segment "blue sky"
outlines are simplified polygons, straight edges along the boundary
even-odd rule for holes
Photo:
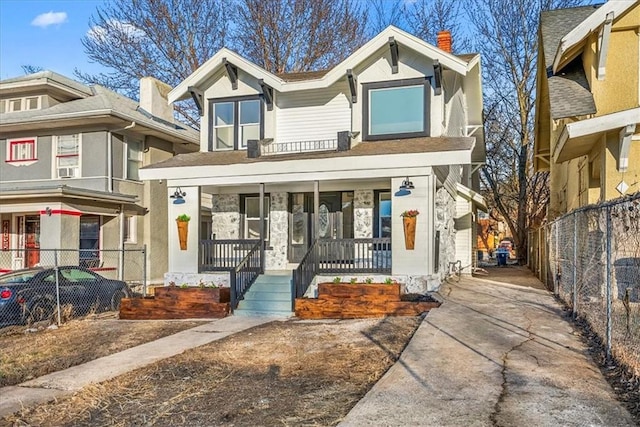
[[[34,0],[0,0],[0,80],[23,75],[22,65],[38,66],[71,77],[75,68],[85,72],[99,72],[103,67],[90,63],[81,44],[81,38],[88,32],[90,16],[95,13],[97,7],[104,4],[106,0],[60,0],[56,1]]]

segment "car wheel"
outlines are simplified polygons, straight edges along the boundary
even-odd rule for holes
[[[55,312],[55,304],[53,301],[46,299],[41,299],[36,301],[32,304],[28,314],[27,321],[28,324],[32,324],[37,322],[46,321],[51,321]]]
[[[120,309],[121,299],[124,298],[129,298],[130,296],[129,291],[125,289],[119,289],[112,295],[111,300],[111,310],[114,311],[119,311]]]

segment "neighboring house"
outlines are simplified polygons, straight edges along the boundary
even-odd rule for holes
[[[171,108],[167,105],[166,94],[169,88],[155,79],[147,78],[141,80],[140,104],[98,85],[88,86],[50,71],[0,81],[0,154],[5,157],[0,165],[0,217],[3,228],[3,246],[0,252],[0,268],[7,270],[54,262],[50,253],[45,257],[44,249],[83,249],[72,256],[70,252],[58,262],[115,268],[122,262],[116,254],[104,255],[102,249],[141,248],[146,245],[148,259],[154,260],[149,279],[154,280],[153,272],[167,269],[167,207],[164,198],[166,182],[141,182],[138,170],[145,165],[168,159],[175,154],[198,150],[198,132],[174,121]]]
[[[478,169],[485,161],[480,60],[477,54],[455,55],[449,52],[450,35],[442,32],[440,49],[396,28],[389,27],[331,70],[274,75],[228,49],[222,49],[169,93],[169,102],[192,98],[201,112],[200,152],[179,155],[141,170],[143,180],[167,179],[169,223],[180,214],[199,215],[199,193],[212,194],[213,242],[199,242],[197,230],[189,231],[187,249],[180,250],[175,224],[170,224],[169,273],[203,273],[223,264],[224,245],[238,246],[243,240],[265,238],[264,270],[289,270],[309,266],[306,282],[321,272],[347,278],[356,273],[392,275],[417,290],[436,289],[451,262],[459,259],[467,269],[475,262],[475,208],[485,204],[478,191]],[[415,249],[406,249],[401,212],[418,209]]]
[[[599,5],[547,11],[542,13],[539,34],[535,144],[534,162],[536,170],[549,170],[551,194],[548,221],[582,206],[640,192],[640,2],[619,0]]]

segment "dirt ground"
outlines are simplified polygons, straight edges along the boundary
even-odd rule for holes
[[[205,323],[201,321],[130,321],[118,320],[115,313],[105,313],[90,318],[69,321],[56,329],[37,328],[27,329],[23,327],[5,328],[0,330],[0,387],[14,385],[53,372],[58,371],[133,347]]]
[[[337,424],[397,359],[421,321],[421,317],[391,317],[384,319],[325,321],[307,321],[291,320],[266,324],[189,351],[109,381],[86,388],[67,399],[26,410],[0,421],[12,425],[67,426],[131,426],[135,425],[156,426],[327,426]]]

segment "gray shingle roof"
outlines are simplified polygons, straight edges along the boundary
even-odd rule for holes
[[[5,125],[27,123],[56,118],[64,115],[85,114],[100,111],[106,111],[124,115],[129,119],[134,120],[142,126],[151,126],[161,131],[163,130],[184,135],[185,138],[197,143],[199,139],[199,132],[180,122],[172,123],[152,116],[147,112],[140,108],[138,102],[98,85],[86,86],[75,81],[75,84],[83,87],[88,92],[86,97],[60,103],[44,109],[6,113],[0,114],[0,124]],[[72,82],[74,81],[58,74],[46,71],[27,76],[4,80],[1,83],[19,82],[33,80],[34,76],[41,75],[48,78],[53,75],[58,82],[62,79]]]
[[[592,93],[590,91],[587,79],[579,57],[555,75],[550,75],[555,55],[562,38],[593,13],[600,5],[578,7],[546,11],[542,12],[540,22],[540,31],[546,70],[548,75],[549,97],[552,119],[596,113],[596,108]]]
[[[60,74],[47,70],[13,78],[5,79],[0,81],[1,84],[5,84],[25,82],[41,79],[51,80],[57,83],[88,95],[92,94],[91,88],[88,86]]]
[[[316,159],[338,157],[346,157],[416,153],[421,153],[470,150],[473,146],[475,138],[467,137],[421,137],[415,138],[367,142],[360,143],[348,151],[331,151],[288,154],[263,156],[256,158],[248,158],[246,150],[202,152],[180,154],[164,161],[143,167],[143,169],[149,169],[198,166],[216,166],[236,164],[249,164],[259,162],[276,162],[289,160]]]

